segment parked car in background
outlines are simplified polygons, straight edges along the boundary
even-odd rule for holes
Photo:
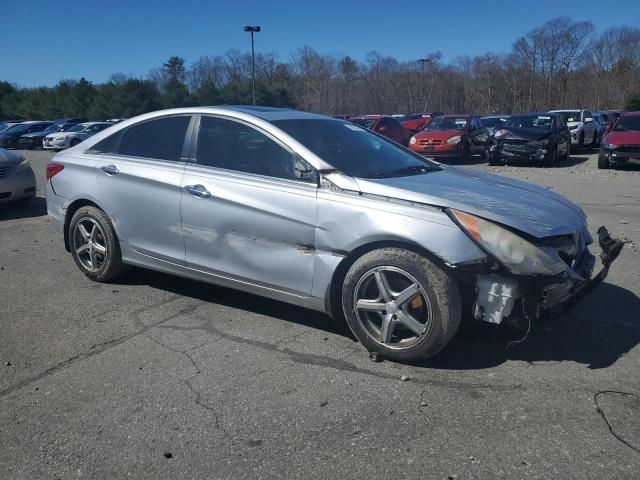
[[[603,169],[631,164],[640,164],[640,112],[626,112],[621,115],[612,128],[604,137],[601,143],[598,159],[598,168]]]
[[[559,113],[568,127],[571,135],[571,143],[579,148],[589,145],[595,147],[597,142],[597,136],[596,125],[589,110],[553,110],[548,113]]]
[[[500,129],[505,124],[509,117],[508,115],[488,115],[480,118],[481,125],[486,128],[489,134],[490,139],[492,139],[496,131]]]
[[[460,158],[465,159],[474,154],[484,155],[488,144],[489,136],[487,129],[483,128],[478,115],[443,115],[435,118],[421,131],[412,136],[409,143],[409,148],[415,152],[429,157],[450,158]]]
[[[1,132],[18,123],[22,123],[21,122],[20,120],[7,120],[0,122],[0,132]]]
[[[606,134],[611,129],[613,125],[617,120],[617,118],[613,112],[593,112],[592,117],[596,126],[596,131],[597,139],[596,144],[600,145],[602,139]]]
[[[21,204],[26,204],[36,195],[36,182],[35,175],[29,163],[21,154],[0,148],[0,205],[8,203]]]
[[[107,122],[88,122],[75,125],[69,130],[55,133],[51,133],[45,136],[43,142],[43,149],[61,150],[72,147],[95,134],[109,127],[113,126],[113,123]]]
[[[395,119],[389,116],[377,115],[364,115],[349,118],[348,120],[353,123],[361,126],[378,133],[406,147],[412,134],[405,128]]]
[[[15,149],[18,148],[20,137],[25,134],[41,131],[48,127],[53,123],[50,121],[28,121],[12,125],[12,126],[0,133],[0,148],[11,148]]]
[[[67,131],[75,126],[78,123],[61,123],[63,124],[54,123],[42,131],[22,135],[18,143],[18,147],[22,149],[28,149],[43,148],[43,139],[49,134]]]
[[[533,161],[538,163],[542,166],[553,167],[559,159],[568,159],[571,151],[571,137],[567,126],[564,121],[563,115],[551,113],[528,113],[512,115],[501,129],[495,132],[494,139],[489,151],[489,165],[497,165],[511,163],[515,161]]]
[[[412,133],[415,133],[421,130],[435,117],[443,115],[443,112],[436,112],[428,113],[410,113],[405,115],[398,119],[399,122]]]
[[[521,311],[534,322],[545,309],[556,309],[583,296],[604,279],[623,246],[602,227],[598,231],[604,269],[592,278],[595,258],[588,248],[592,242],[584,212],[559,194],[525,182],[439,164],[422,157],[381,136],[347,122],[315,114],[262,107],[193,107],[153,112],[125,122],[55,156],[47,166],[46,198],[49,218],[80,271],[92,281],[110,282],[125,272],[127,265],[136,265],[269,297],[345,319],[357,339],[369,350],[395,360],[410,361],[435,355],[453,339],[463,314],[496,324]]]

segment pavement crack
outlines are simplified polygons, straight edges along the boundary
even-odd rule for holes
[[[626,392],[610,390],[601,390],[594,394],[594,397],[593,397],[597,412],[600,414],[607,426],[612,436],[625,445],[636,452],[636,453],[640,453],[640,448],[633,445],[619,434],[615,430],[609,420],[606,414],[598,402],[598,397],[602,395],[609,394],[621,395],[625,397],[637,397],[637,395]]]
[[[90,358],[107,350],[115,347],[135,337],[143,334],[155,327],[174,318],[184,314],[185,308],[170,316],[149,324],[145,326],[140,319],[140,315],[145,312],[172,302],[180,298],[180,295],[173,295],[169,298],[151,305],[133,311],[129,315],[135,326],[141,327],[139,329],[126,335],[97,344],[92,345],[87,351],[78,353],[71,357],[52,366],[41,372],[26,378],[13,385],[6,388],[0,391],[0,398],[4,397],[28,385],[67,367],[77,362]]]
[[[398,380],[399,375],[371,370],[359,367],[342,359],[337,359],[319,355],[299,352],[284,347],[259,340],[250,339],[227,333],[219,329],[208,319],[195,312],[190,314],[204,323],[197,326],[184,326],[164,325],[158,328],[180,331],[204,330],[209,333],[233,342],[251,346],[257,348],[287,355],[295,363],[316,366],[376,377],[381,379]],[[494,391],[505,391],[523,388],[522,384],[511,385],[471,384],[435,379],[412,378],[413,383],[428,385],[433,385],[464,390],[473,395],[477,395],[475,390],[480,389]]]
[[[195,388],[189,378],[181,380],[187,387],[193,395],[195,404],[207,411],[213,416],[215,428],[221,432],[222,432],[223,436],[228,439],[232,446],[235,446],[234,439],[230,434],[221,424],[218,413],[210,406],[203,402],[202,397],[202,393]],[[196,346],[188,350],[180,350],[172,347],[148,335],[145,335],[146,338],[166,349],[177,354],[183,355],[189,360],[195,371],[195,375],[201,374],[201,371],[192,355],[187,353],[201,347],[206,344],[214,343],[219,340],[219,338],[211,342],[210,342]]]

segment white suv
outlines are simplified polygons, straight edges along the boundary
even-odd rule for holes
[[[594,147],[597,145],[597,128],[590,111],[586,110],[553,110],[548,113],[557,113],[561,115],[569,128],[571,135],[571,144],[580,147],[587,145]]]

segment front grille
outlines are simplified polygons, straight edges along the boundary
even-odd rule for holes
[[[636,154],[640,157],[640,145],[621,145],[614,149],[615,152],[628,153]]]
[[[438,146],[443,144],[443,140],[437,139],[422,139],[418,141],[421,146]]]
[[[8,176],[11,170],[11,167],[9,166],[0,166],[0,178],[2,178]]]

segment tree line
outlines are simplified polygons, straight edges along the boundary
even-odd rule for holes
[[[467,113],[507,113],[579,107],[597,110],[614,109],[640,110],[640,29],[635,27],[614,27],[598,34],[591,22],[562,17],[548,21],[517,39],[508,53],[458,57],[446,63],[439,51],[430,52],[418,61],[403,61],[371,51],[362,62],[347,56],[322,54],[307,46],[300,48],[286,61],[280,61],[275,53],[256,54],[256,101],[259,105],[294,108],[333,115],[352,115],[362,113],[398,113],[416,111],[437,111]],[[0,81],[0,118],[44,119],[61,117],[106,118],[126,118],[157,109],[183,106],[251,103],[251,54],[231,50],[222,55],[203,56],[187,67],[183,58],[172,57],[160,67],[149,72],[144,79],[115,74],[105,83],[96,84],[84,79],[62,81],[53,87],[19,88],[6,81]]]

